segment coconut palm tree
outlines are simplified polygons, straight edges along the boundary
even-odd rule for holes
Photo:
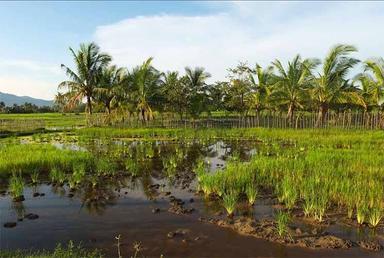
[[[348,87],[346,83],[346,76],[352,67],[356,65],[359,61],[357,59],[349,57],[349,54],[357,51],[356,47],[349,45],[343,45],[339,44],[332,48],[326,57],[323,63],[322,70],[314,81],[311,90],[311,95],[318,108],[318,115],[317,122],[318,126],[323,120],[329,109],[330,105],[337,104],[341,104],[349,102],[357,102],[357,94],[353,87]]]
[[[192,116],[195,117],[199,116],[201,112],[205,109],[207,103],[206,103],[208,87],[207,88],[206,80],[212,76],[207,72],[205,72],[205,68],[197,67],[194,69],[189,68],[191,67],[186,67],[185,70],[186,74],[184,80],[190,94],[189,97],[189,111]]]
[[[354,78],[354,83],[358,83],[359,85],[358,93],[359,95],[358,104],[362,106],[365,113],[376,104],[373,96],[375,87],[376,86],[374,82],[371,77],[367,74],[359,74]]]
[[[257,114],[264,108],[269,107],[270,103],[270,97],[272,92],[270,87],[273,83],[273,67],[269,66],[263,70],[260,65],[256,64],[256,69],[252,70],[249,76],[249,79],[252,85],[252,92],[250,96],[249,95],[250,101],[250,106],[255,110]]]
[[[287,69],[284,68],[281,62],[277,60],[272,63],[277,70],[277,75],[274,76],[273,93],[273,98],[278,104],[288,108],[287,115],[287,119],[292,122],[293,115],[295,110],[299,108],[303,108],[303,104],[307,97],[307,90],[313,81],[314,78],[312,74],[313,69],[320,63],[317,59],[308,59],[302,60],[299,54],[292,61],[288,63]]]
[[[142,65],[134,69],[129,75],[129,82],[130,86],[128,88],[133,93],[131,93],[139,118],[143,121],[147,121],[153,119],[153,112],[151,106],[154,102],[155,96],[159,93],[161,84],[161,78],[162,74],[153,67],[151,63],[153,59],[152,57],[146,60]]]
[[[123,68],[118,68],[114,65],[115,66],[109,66],[101,71],[97,89],[96,90],[96,98],[99,102],[103,104],[108,114],[111,114],[112,103],[114,99],[116,99],[118,95],[119,89],[127,79],[126,75],[126,70]]]
[[[384,101],[384,59],[382,58],[377,58],[379,59],[374,59],[366,61],[365,64],[365,72],[366,72],[364,76],[368,82],[369,84],[372,97],[375,106],[380,108],[382,105]]]
[[[99,73],[108,65],[111,60],[111,58],[108,54],[100,52],[100,48],[94,43],[88,44],[80,44],[80,48],[77,52],[71,48],[69,48],[75,62],[75,70],[73,70],[63,64],[60,66],[65,70],[66,74],[69,78],[69,80],[61,82],[59,85],[59,89],[65,88],[69,90],[72,94],[72,98],[76,100],[86,98],[87,108],[88,113],[92,115],[92,100],[95,94],[95,90],[98,84]]]
[[[165,99],[165,105],[167,105],[166,109],[173,111],[178,113],[181,119],[183,118],[183,114],[186,110],[187,104],[187,94],[188,96],[186,85],[182,81],[180,77],[179,78],[179,73],[174,71],[175,72],[168,72],[164,74],[164,78],[162,84],[162,95]]]

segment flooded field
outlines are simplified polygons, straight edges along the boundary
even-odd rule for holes
[[[366,224],[359,227],[354,219],[348,219],[343,211],[329,204],[326,217],[320,224],[303,215],[299,199],[289,211],[290,217],[286,236],[278,236],[276,217],[279,212],[286,209],[271,187],[259,187],[254,205],[249,205],[246,198],[240,194],[232,215],[228,216],[222,198],[213,192],[206,195],[196,170],[202,161],[205,165],[207,175],[214,176],[224,172],[233,162],[246,163],[258,156],[267,157],[277,155],[277,149],[292,152],[296,147],[285,142],[268,143],[256,140],[223,139],[155,140],[116,138],[112,140],[90,138],[80,139],[74,135],[55,134],[38,138],[26,137],[17,140],[22,145],[36,144],[51,145],[60,150],[91,153],[95,164],[89,164],[93,171],[74,163],[72,174],[62,173],[53,169],[47,172],[42,171],[36,176],[23,176],[24,185],[22,193],[24,201],[16,201],[10,188],[10,179],[1,179],[0,218],[1,225],[0,244],[1,250],[30,249],[53,249],[57,243],[65,244],[71,241],[82,244],[85,248],[100,249],[108,257],[118,257],[118,248],[123,257],[129,257],[135,253],[134,245],[140,243],[139,255],[147,257],[241,257],[383,257],[384,232],[382,223],[373,229]],[[120,235],[119,245],[117,239]]]

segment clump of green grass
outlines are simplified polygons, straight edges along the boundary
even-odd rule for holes
[[[379,205],[376,206],[368,210],[368,221],[371,227],[377,227],[382,219],[383,219],[384,215],[384,211],[383,204]]]
[[[68,176],[68,182],[70,189],[74,189],[79,185],[80,185],[85,178],[86,174],[86,168],[84,163],[74,163],[73,165],[72,174]]]
[[[64,246],[58,243],[56,247],[53,251],[44,251],[46,250],[38,251],[6,251],[4,250],[0,251],[0,256],[4,258],[100,258],[104,257],[102,253],[98,250],[89,250],[85,249],[80,245],[76,245],[71,241],[69,241],[68,245]]]
[[[298,196],[298,191],[297,193],[296,185],[292,176],[284,176],[284,177],[280,184],[277,185],[277,192],[278,198],[280,202],[284,202],[288,209],[292,209],[294,206]]]
[[[249,182],[246,186],[245,191],[248,201],[248,202],[250,205],[254,205],[255,202],[258,194],[258,190],[256,186],[254,184],[250,183]]]
[[[53,167],[50,172],[50,178],[52,183],[56,183],[61,185],[64,184],[65,180],[66,180],[66,176],[65,172],[61,169],[57,167]]]
[[[24,186],[24,182],[23,178],[19,175],[13,174],[13,175],[10,179],[9,183],[9,187],[11,194],[11,195],[14,199],[19,198],[23,196]]]
[[[290,217],[288,213],[283,211],[279,210],[276,215],[276,224],[277,222],[276,228],[279,236],[282,237],[287,236],[289,232],[288,229],[288,224],[290,220]]]
[[[203,159],[199,159],[193,171],[196,175],[198,182],[201,182],[204,176],[207,174],[208,170],[206,164]]]
[[[125,161],[125,169],[130,173],[132,177],[136,177],[140,175],[140,167],[138,163],[135,159],[131,158],[127,158]]]
[[[223,203],[224,208],[226,209],[228,216],[232,216],[235,210],[238,198],[238,193],[234,191],[229,191],[228,193],[224,193],[222,197]]]
[[[96,162],[96,173],[100,175],[107,176],[113,175],[116,173],[117,169],[116,163],[111,160],[107,158],[99,158]]]
[[[92,164],[93,157],[91,153],[83,151],[62,150],[47,144],[17,144],[13,143],[11,144],[5,144],[0,146],[0,177],[6,177],[15,172],[25,174],[30,174],[38,168],[41,173],[47,173],[54,167],[58,167],[65,171],[70,171],[72,168],[72,164],[76,162],[83,162],[88,164]]]
[[[39,171],[36,169],[35,168],[31,174],[30,173],[31,180],[33,185],[36,185],[39,181]]]
[[[177,160],[176,156],[171,156],[168,158],[164,158],[162,161],[163,166],[163,170],[165,174],[168,178],[172,178],[176,175],[177,171]]]

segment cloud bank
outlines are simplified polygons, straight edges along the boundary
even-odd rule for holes
[[[384,38],[383,34],[379,33],[384,22],[384,5],[380,3],[295,3],[289,2],[259,3],[235,2],[222,12],[205,16],[158,15],[129,18],[113,24],[99,26],[93,37],[103,50],[111,54],[118,65],[132,67],[141,63],[150,56],[154,57],[154,65],[161,70],[174,70],[183,71],[185,66],[204,66],[213,76],[213,80],[222,80],[226,78],[228,68],[234,66],[240,61],[246,61],[250,64],[258,63],[265,65],[277,58],[286,61],[299,53],[304,57],[316,57],[323,58],[331,46],[340,43],[354,44],[360,51],[355,55],[359,58],[364,59],[374,56],[383,56],[383,49]]]

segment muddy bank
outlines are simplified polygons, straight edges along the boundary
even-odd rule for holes
[[[206,218],[200,217],[198,221],[214,224],[220,227],[229,228],[242,235],[251,236],[264,239],[269,241],[287,245],[290,246],[303,247],[315,249],[317,248],[328,249],[346,249],[354,247],[359,247],[373,251],[381,252],[382,247],[378,241],[362,241],[354,242],[350,240],[340,238],[329,233],[313,234],[313,232],[306,232],[299,228],[294,229],[290,228],[286,236],[279,236],[276,228],[277,228],[276,222],[269,220],[258,221],[247,218],[224,219]]]

